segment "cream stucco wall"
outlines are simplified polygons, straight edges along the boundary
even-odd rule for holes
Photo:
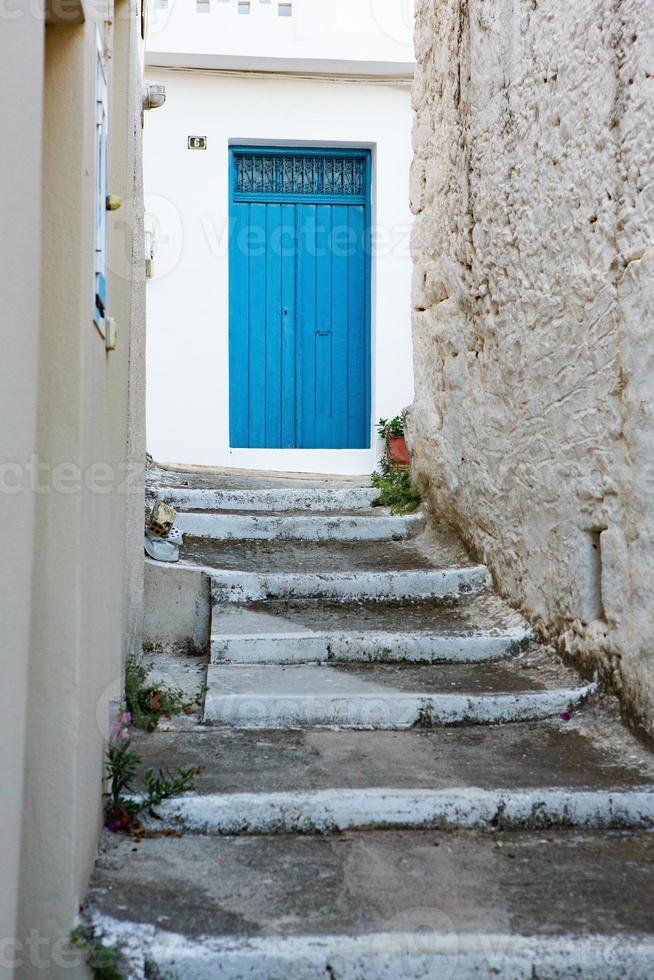
[[[40,266],[41,136],[41,96],[43,84],[43,24],[36,18],[24,17],[0,33],[0,62],[3,82],[0,86],[0,120],[12,120],[11,141],[28,152],[0,153],[0,186],[5,189],[0,215],[0,335],[3,341],[0,362],[0,505],[3,529],[2,559],[0,565],[3,681],[0,688],[0,821],[2,843],[0,847],[0,954],[11,953],[6,943],[16,936],[27,701],[30,603],[34,523],[34,497],[25,486],[16,488],[16,477],[24,460],[36,452],[37,392],[36,385],[39,332],[39,295],[37,287]],[[8,965],[0,965],[1,980],[11,975]]]
[[[229,446],[228,313],[228,150],[230,143],[373,147],[374,155],[373,218],[372,419],[395,414],[412,401],[413,393],[409,298],[411,271],[409,242],[412,219],[408,204],[411,110],[408,83],[361,81],[154,70],[147,70],[147,80],[166,83],[167,105],[148,122],[145,141],[146,223],[154,235],[154,279],[148,286],[148,448],[159,461],[221,466],[351,474],[370,472],[376,463],[375,438],[371,450],[231,450]],[[187,136],[206,135],[207,151],[188,151]]]
[[[437,513],[453,523],[491,567],[501,589],[545,634],[591,669],[597,668],[622,692],[631,709],[654,734],[654,381],[654,5],[653,0],[592,0],[491,4],[476,0],[420,0],[418,6],[412,206],[417,216],[414,239],[416,261],[413,292],[416,395],[410,425],[415,466]]]
[[[2,155],[4,197],[0,296],[3,304],[2,425],[0,499],[3,517],[2,643],[8,659],[2,693],[2,863],[0,976],[71,978],[87,972],[66,947],[92,865],[101,822],[104,749],[109,719],[109,699],[119,699],[124,656],[142,637],[143,395],[144,294],[140,129],[142,58],[137,5],[126,0],[114,10],[115,28],[99,22],[110,63],[110,191],[123,197],[126,209],[110,218],[109,306],[119,325],[118,347],[110,353],[93,322],[94,260],[96,23],[90,10],[67,5],[63,15],[47,24],[27,5],[0,31],[0,62],[11,73],[10,84],[1,86],[4,131],[10,135]],[[127,462],[134,464],[127,484]]]

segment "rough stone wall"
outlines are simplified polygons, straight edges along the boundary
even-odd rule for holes
[[[453,524],[491,568],[500,589],[552,641],[613,683],[633,713],[654,733],[654,78],[654,0],[418,0],[412,207],[415,213],[413,306],[416,396],[408,424],[415,469],[436,514]]]

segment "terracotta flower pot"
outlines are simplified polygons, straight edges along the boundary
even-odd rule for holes
[[[399,467],[408,467],[409,463],[409,454],[407,445],[404,436],[394,437],[389,435],[386,439],[388,457],[392,463]]]

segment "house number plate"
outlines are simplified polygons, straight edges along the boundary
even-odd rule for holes
[[[205,150],[207,147],[207,136],[188,136],[188,140],[187,143],[188,149],[197,150]]]

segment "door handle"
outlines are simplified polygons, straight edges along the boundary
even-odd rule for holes
[[[328,336],[331,334],[331,330],[317,330],[316,333],[319,336]]]

